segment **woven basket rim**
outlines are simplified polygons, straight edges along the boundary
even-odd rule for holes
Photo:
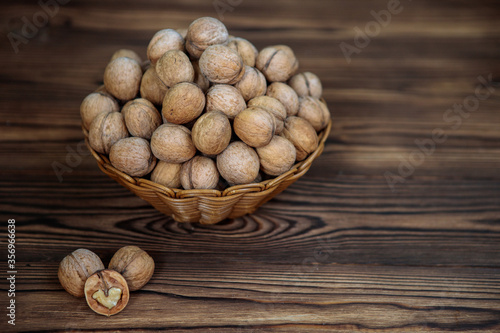
[[[261,192],[278,186],[285,181],[300,174],[300,177],[308,171],[313,161],[322,154],[327,139],[330,133],[332,124],[332,119],[330,119],[328,125],[318,135],[318,147],[304,160],[297,163],[287,172],[277,177],[262,181],[263,182],[231,186],[221,191],[214,189],[197,189],[187,190],[170,188],[152,181],[148,179],[139,177],[133,177],[126,174],[115,168],[111,163],[107,155],[96,152],[90,145],[88,139],[89,131],[82,125],[82,130],[85,137],[85,142],[87,147],[97,162],[100,169],[105,173],[117,176],[124,182],[132,186],[138,186],[150,189],[171,198],[182,199],[189,199],[195,197],[230,197],[255,192]]]

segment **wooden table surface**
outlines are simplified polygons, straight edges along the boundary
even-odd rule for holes
[[[493,0],[463,1],[442,0],[310,1],[191,0],[187,1],[60,1],[52,16],[45,15],[38,1],[1,2],[0,77],[0,194],[2,273],[0,296],[2,312],[0,331],[170,330],[174,332],[347,332],[500,331],[500,23],[500,4]],[[304,177],[252,215],[211,226],[177,224],[103,174],[82,143],[79,102],[102,82],[103,69],[112,53],[119,48],[132,48],[145,58],[145,49],[154,32],[163,28],[183,28],[200,15],[221,18],[232,34],[251,40],[258,48],[279,43],[289,44],[300,58],[301,70],[318,73],[335,122],[324,152]],[[158,266],[150,284],[133,294],[127,309],[110,319],[94,314],[83,301],[67,294],[58,283],[57,270],[61,258],[80,246],[97,252],[106,264],[118,247],[135,244],[150,252]],[[15,297],[8,297],[7,268],[7,220],[15,219],[16,240]],[[8,325],[5,308],[15,298],[16,325]],[[39,25],[29,31],[28,21]]]

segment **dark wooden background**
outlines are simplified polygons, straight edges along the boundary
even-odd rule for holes
[[[1,250],[0,331],[170,330],[177,332],[335,332],[500,331],[500,8],[499,1],[401,0],[402,10],[347,62],[339,45],[343,42],[354,46],[355,30],[374,20],[369,11],[387,10],[389,1],[301,1],[199,0],[177,1],[130,1],[74,0],[60,6],[59,12],[14,51],[7,33],[22,34],[24,16],[30,21],[42,10],[37,1],[1,1],[0,10],[2,33],[0,40],[0,177]],[[301,70],[316,72],[323,80],[324,92],[335,122],[324,153],[303,178],[254,214],[214,226],[178,225],[104,175],[81,145],[83,137],[80,127],[79,104],[83,98],[100,84],[104,67],[115,49],[132,48],[144,56],[149,39],[159,28],[183,28],[200,15],[221,18],[232,34],[251,40],[259,48],[280,42],[292,46],[300,60]],[[158,269],[147,287],[133,294],[127,309],[110,319],[93,314],[82,299],[73,298],[57,283],[58,262],[79,246],[94,250],[106,264],[119,247],[134,243],[153,255]],[[6,241],[7,219],[16,219],[17,244],[16,327],[7,326]],[[439,127],[448,135],[425,160],[390,189],[384,174],[398,175],[398,166],[418,149],[415,140],[429,139]],[[472,112],[452,123],[443,120],[447,110],[475,93],[479,75],[492,80],[480,91],[495,91]],[[60,180],[54,172],[53,165],[68,167]],[[222,19],[213,3],[227,6]]]

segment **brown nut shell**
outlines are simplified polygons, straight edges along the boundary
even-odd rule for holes
[[[239,90],[245,101],[247,101],[255,97],[261,96],[266,93],[267,85],[266,79],[262,73],[258,69],[249,66],[245,66],[245,73],[240,81],[235,84],[235,87]]]
[[[224,45],[212,45],[207,48],[200,57],[199,64],[201,72],[206,76],[209,81],[214,83],[233,84],[239,81],[243,77],[245,70],[242,58],[240,56],[237,52]]]
[[[294,116],[286,118],[284,125],[284,129],[282,135],[291,142],[295,146],[297,155],[296,158],[297,161],[301,161],[303,160],[318,147],[318,136],[316,132],[310,123],[306,120],[302,118]]]
[[[210,88],[207,92],[206,96],[207,100],[206,108],[208,112],[216,110],[221,111],[226,114],[229,119],[234,119],[236,116],[238,114],[246,108],[246,104],[244,99],[239,90],[234,87],[230,85],[224,84],[216,84]]]
[[[156,129],[158,127],[162,124],[162,119],[160,114],[153,104],[149,101],[143,98],[137,98],[139,99],[132,100],[126,103],[122,109],[122,112],[127,128],[131,135],[149,140]]]
[[[74,251],[63,259],[59,265],[58,276],[60,283],[67,292],[76,297],[84,297],[84,288],[87,278],[89,277],[97,271],[104,269],[104,266],[100,258],[93,252],[89,250],[80,248]]]
[[[193,58],[196,59],[200,58],[205,49],[212,45],[227,43],[228,37],[228,31],[224,24],[220,21],[211,17],[201,17],[192,22],[188,28],[186,39],[186,49]]]
[[[104,74],[104,84],[107,91],[119,100],[126,101],[130,100],[136,97],[139,91],[141,79],[142,79],[142,69],[140,65],[137,61],[127,57],[119,57],[109,63],[106,68]]]
[[[268,112],[275,117],[276,130],[275,133],[277,134],[281,134],[284,125],[284,121],[287,116],[287,112],[285,106],[278,100],[274,98],[267,96],[258,96],[247,102],[249,107],[255,107],[260,108]]]
[[[256,149],[257,153],[259,157],[262,171],[271,176],[278,176],[290,170],[296,160],[296,150],[293,144],[288,140],[280,136],[274,136],[270,143],[268,145]]]
[[[113,54],[110,60],[110,62],[116,59],[117,58],[123,57],[127,57],[137,61],[138,64],[142,64],[142,60],[140,56],[134,51],[129,49],[119,49]]]
[[[254,149],[243,142],[239,141],[235,141],[228,146],[222,153],[217,156],[217,167],[221,176],[231,185],[246,184],[251,183],[258,177],[260,165],[258,156]]]
[[[210,87],[210,82],[206,76],[201,72],[198,61],[193,61],[192,63],[195,73],[194,80],[193,82],[197,84],[202,90],[203,92],[207,92],[207,91]]]
[[[142,138],[136,137],[128,137],[130,138],[125,138],[117,142],[111,147],[109,157],[111,164],[117,169],[133,177],[141,177],[150,173],[156,165],[156,159],[152,152],[148,141]]]
[[[156,105],[161,105],[163,101],[165,95],[169,88],[157,77],[156,71],[154,67],[149,67],[145,72],[141,81],[140,92],[141,97],[148,100]]]
[[[239,113],[237,117],[234,120],[233,126],[235,134],[244,142],[251,147],[261,147],[267,145],[274,136],[276,127],[275,122],[275,117],[268,112],[262,109],[254,107],[250,107]]]
[[[245,65],[252,67],[254,67],[256,59],[258,55],[258,51],[256,47],[252,43],[245,39],[239,37],[235,37],[230,39],[227,46],[232,49],[236,51],[241,57]]]
[[[179,50],[170,50],[165,53],[158,61],[156,64],[156,72],[159,79],[168,87],[172,87],[178,83],[185,82],[193,82],[194,78],[194,69],[187,55],[183,52]]]
[[[169,123],[178,124],[185,124],[197,118],[203,111],[206,102],[205,95],[198,85],[190,82],[183,82],[173,86],[166,94],[163,102],[162,115]]]
[[[103,154],[109,154],[112,145],[118,141],[129,136],[129,134],[123,116],[120,112],[110,112],[98,115],[92,122],[89,129],[89,134],[88,138],[90,146],[96,151]]]
[[[219,180],[219,174],[215,162],[210,158],[202,156],[195,156],[195,157],[182,165],[180,177],[182,186],[185,190],[194,189],[214,189],[217,187]]]
[[[299,73],[290,78],[288,83],[297,93],[299,97],[309,96],[320,99],[322,95],[322,85],[320,80],[318,76],[310,72],[302,72],[304,73]]]
[[[156,166],[151,175],[151,181],[158,183],[169,188],[174,188],[176,189],[181,187],[180,175],[180,171],[182,166],[182,164],[163,162],[165,161],[159,161]]]
[[[305,119],[310,122],[314,129],[318,132],[325,128],[330,120],[330,113],[326,104],[318,99],[309,96],[299,98],[300,103],[299,110],[297,116]]]
[[[104,113],[115,112],[119,112],[119,106],[116,100],[110,95],[104,92],[94,92],[85,97],[81,104],[80,109],[80,113],[82,120],[83,126],[88,130],[92,121],[94,120],[97,115]]]
[[[177,50],[184,51],[184,39],[179,32],[173,29],[164,29],[155,33],[150,42],[147,48],[147,56],[153,66],[167,51],[173,50]]]
[[[299,98],[295,90],[288,85],[282,82],[274,82],[267,87],[266,95],[277,99],[284,105],[287,111],[287,116],[293,116],[297,115],[299,108]]]
[[[196,153],[196,149],[191,138],[191,131],[185,127],[181,125],[167,123],[160,126],[153,134],[151,141],[151,148],[154,155],[160,160],[171,163],[183,163],[191,159]]]
[[[228,145],[231,139],[232,133],[230,122],[225,114],[220,111],[211,111],[204,114],[197,120],[192,129],[192,139],[194,144],[198,150],[207,155],[217,155],[223,151]]]
[[[126,246],[121,248],[115,253],[110,262],[109,268],[118,272],[124,277],[127,282],[130,291],[134,291],[138,290],[148,283],[154,273],[155,265],[153,258],[145,251],[136,246]]]
[[[117,314],[125,308],[128,303],[130,296],[128,285],[124,277],[114,270],[105,269],[95,273],[86,280],[85,287],[85,297],[88,305],[93,311],[101,315],[109,316]],[[110,302],[107,307],[101,302]],[[121,291],[119,295],[113,293],[117,290]]]
[[[265,48],[260,51],[256,61],[256,66],[265,76],[269,82],[285,82],[294,74],[298,68],[298,61],[292,49],[285,45],[277,45],[271,46]]]

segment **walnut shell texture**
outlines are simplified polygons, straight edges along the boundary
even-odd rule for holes
[[[267,145],[274,136],[276,127],[275,122],[275,117],[265,110],[255,107],[250,107],[239,113],[237,117],[234,120],[233,126],[235,134],[245,143],[252,147],[261,147]]]
[[[258,176],[260,167],[259,158],[255,150],[243,142],[239,141],[235,141],[230,144],[222,153],[217,156],[217,167],[221,176],[231,185],[248,184],[253,182]]]
[[[139,91],[141,79],[142,79],[142,69],[140,65],[137,61],[127,57],[119,57],[109,63],[106,68],[104,74],[104,84],[107,91],[116,98],[123,101],[127,101],[135,98]]]
[[[269,82],[285,82],[294,74],[298,68],[298,61],[293,51],[290,47],[283,45],[276,45],[274,46],[270,46],[265,48],[260,51],[256,61],[256,66],[265,76]]]
[[[159,161],[156,166],[151,175],[151,181],[158,183],[169,188],[174,188],[176,189],[181,187],[180,175],[180,171],[183,164],[172,163],[168,163],[163,161]]]
[[[94,92],[85,97],[81,104],[80,109],[80,113],[82,120],[83,126],[88,130],[92,121],[94,120],[96,116],[102,113],[117,112],[120,110],[117,101],[110,95],[106,93],[102,92]]]
[[[262,171],[271,176],[278,176],[290,170],[296,160],[296,150],[293,144],[285,138],[280,136],[274,136],[270,143],[267,145],[256,149],[259,157]]]
[[[121,248],[115,253],[110,262],[109,268],[118,272],[124,277],[127,282],[130,291],[134,291],[138,290],[148,283],[154,273],[155,265],[153,258],[145,251],[136,246],[126,246]]]
[[[130,138],[125,138],[119,141],[112,146],[110,151],[109,158],[112,165],[119,170],[133,177],[141,177],[150,173],[156,165],[156,157],[152,154],[149,142],[143,138],[135,137],[128,137]]]
[[[122,113],[128,130],[133,136],[150,140],[152,134],[162,123],[161,115],[152,103],[146,99],[142,98],[137,98],[139,99],[132,100],[126,103],[122,109]]]
[[[220,21],[211,17],[201,17],[192,22],[188,28],[186,39],[186,49],[194,59],[198,59],[209,46],[213,45],[226,43],[228,39],[228,31],[224,24]]]
[[[228,145],[231,139],[232,132],[230,123],[227,116],[222,111],[211,111],[204,114],[197,120],[192,129],[192,139],[194,144],[198,150],[207,155],[217,155],[223,151]]]
[[[110,60],[110,62],[116,59],[117,58],[123,57],[127,57],[137,61],[138,64],[142,64],[142,59],[135,51],[128,49],[119,49],[113,54]]]
[[[156,105],[161,105],[163,101],[165,95],[169,88],[157,77],[156,71],[154,67],[149,67],[145,72],[142,79],[140,87],[140,93],[141,97],[150,101]]]
[[[274,98],[267,96],[258,96],[249,101],[248,102],[248,107],[255,107],[260,108],[268,112],[275,117],[276,130],[275,133],[277,134],[281,134],[284,125],[284,121],[287,116],[287,112],[285,106],[278,100]]]
[[[219,174],[215,162],[210,158],[202,156],[196,156],[182,165],[180,177],[182,186],[185,190],[194,189],[213,189],[217,187],[219,180]]]
[[[159,79],[169,88],[173,86],[178,83],[185,82],[193,82],[195,73],[193,66],[187,55],[183,52],[179,50],[170,50],[165,53],[158,61],[156,64],[156,72]]]
[[[191,135],[191,131],[185,127],[181,125],[167,123],[160,126],[153,134],[151,141],[151,148],[154,155],[160,160],[171,163],[183,163],[191,159],[196,153],[196,149],[192,141]]]
[[[60,283],[67,292],[76,297],[84,297],[84,288],[87,278],[96,272],[105,268],[99,256],[90,250],[81,248],[74,251],[63,259],[59,265],[58,276]]]
[[[240,80],[244,76],[245,68],[241,56],[235,51],[224,45],[212,45],[207,48],[200,57],[199,64],[201,72],[207,77],[210,82],[217,83],[234,84]]]
[[[153,66],[167,51],[173,50],[177,50],[184,51],[184,38],[178,32],[173,29],[164,29],[155,33],[150,42],[147,48],[147,56]]]
[[[90,146],[96,151],[103,154],[109,154],[112,145],[118,141],[129,136],[129,134],[122,113],[118,112],[110,112],[98,115],[91,123],[89,131],[89,137],[88,137]]]
[[[221,111],[226,114],[229,119],[233,119],[242,111],[247,107],[244,99],[239,90],[234,87],[230,85],[224,84],[216,84],[211,87],[207,92],[206,97],[207,99],[206,108],[208,112],[216,110]]]
[[[297,115],[299,108],[299,98],[295,90],[288,85],[282,82],[274,82],[267,87],[266,95],[277,99],[284,105],[287,111],[287,116],[293,116]]]
[[[297,93],[299,97],[309,96],[320,99],[322,95],[322,85],[320,80],[317,75],[310,72],[302,72],[304,73],[299,73],[290,78],[288,82],[289,86],[293,88]]]
[[[249,66],[245,66],[245,73],[240,81],[235,84],[235,87],[239,90],[245,101],[247,101],[255,97],[261,96],[266,93],[267,85],[266,79],[262,73],[258,69]]]
[[[205,95],[198,85],[190,82],[182,82],[169,89],[164,98],[162,112],[163,117],[170,123],[177,124],[184,124],[196,119],[202,112],[205,106],[206,100]]]
[[[330,113],[326,104],[320,100],[313,97],[307,96],[299,98],[300,102],[299,111],[297,115],[298,116],[305,119],[310,122],[314,129],[318,132],[325,128],[330,120]]]
[[[297,161],[301,161],[303,160],[318,147],[318,136],[316,132],[310,123],[306,120],[302,118],[294,116],[286,118],[282,135],[291,142],[292,142],[296,149],[297,156],[296,157]]]
[[[245,65],[252,67],[254,67],[256,59],[258,55],[258,51],[256,47],[252,43],[245,39],[239,37],[235,37],[230,39],[227,46],[232,49],[236,51],[241,57]]]

